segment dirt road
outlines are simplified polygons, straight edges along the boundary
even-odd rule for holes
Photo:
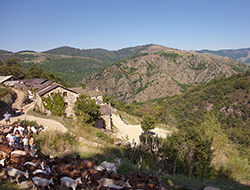
[[[68,131],[68,129],[62,124],[54,120],[50,119],[43,118],[37,117],[30,115],[27,114],[28,110],[34,107],[34,102],[23,107],[24,114],[23,114],[19,116],[12,116],[10,119],[11,123],[12,123],[18,120],[23,120],[36,121],[39,125],[48,126],[47,130],[50,131],[60,131],[64,133]],[[0,125],[5,125],[5,121],[4,119],[0,121]],[[18,99],[15,101],[19,101]]]
[[[125,140],[127,136],[129,142],[131,143],[133,140],[137,143],[139,143],[139,137],[143,131],[140,125],[128,125],[123,122],[120,117],[114,114],[112,114],[112,119],[113,123],[119,131],[117,134],[118,139],[119,138],[124,138]],[[154,134],[156,134],[160,137],[166,137],[169,133],[170,135],[171,131],[167,131],[159,128],[156,128],[150,131],[151,132]]]

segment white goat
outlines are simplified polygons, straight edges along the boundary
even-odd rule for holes
[[[102,179],[98,180],[99,188],[102,186],[109,188],[121,189],[127,187],[127,188],[131,188],[130,184],[129,183],[129,178],[125,183],[124,180],[117,180],[105,178],[100,178]]]
[[[39,133],[41,132],[45,132],[48,127],[47,125],[45,128],[40,128],[38,129]]]
[[[28,180],[29,176],[28,171],[24,172],[20,170],[10,167],[7,167],[5,170],[5,175],[10,177],[11,179],[12,182],[12,178],[11,177],[15,177],[15,179],[19,185],[19,181],[18,181],[21,176],[23,176],[27,178]]]
[[[45,168],[47,170],[44,170],[38,169],[33,172],[31,172],[35,175],[37,173],[42,173],[47,174],[51,173],[51,171],[49,167]]]
[[[82,184],[81,177],[80,177],[75,180],[74,180],[71,178],[67,177],[63,177],[60,179],[61,183],[61,187],[63,188],[65,186],[69,188],[72,188],[72,190],[75,190],[78,184]]]
[[[4,159],[0,160],[0,166],[1,164],[4,168],[5,164],[5,160],[7,159]]]
[[[25,162],[24,166],[27,165],[31,165],[35,167],[39,166],[38,165],[37,163],[31,162]]]
[[[103,171],[106,170],[103,166],[99,165],[97,166],[95,166],[94,169],[99,171]]]
[[[34,184],[33,187],[34,190],[35,186],[40,187],[42,187],[43,190],[44,187],[48,187],[50,190],[50,186],[48,185],[52,184],[50,185],[54,185],[53,178],[50,179],[50,180],[43,178],[37,177],[33,177],[32,180]]]
[[[121,163],[121,158],[116,158],[115,161],[116,161],[115,163],[111,163],[106,161],[102,162],[100,165],[106,169],[109,174],[111,174],[113,171],[115,174],[116,175],[117,174],[116,169],[117,171],[118,167]]]
[[[33,126],[31,126],[30,129],[33,133],[37,133],[38,130]]]

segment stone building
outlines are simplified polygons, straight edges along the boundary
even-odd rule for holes
[[[48,96],[52,97],[54,94],[59,92],[63,97],[64,98],[64,102],[66,107],[65,112],[65,116],[74,116],[74,109],[73,111],[74,104],[78,97],[78,93],[62,86],[59,84],[55,83],[55,84],[50,85],[45,88],[42,89],[37,91],[36,94],[35,103],[38,108],[43,112],[50,114],[50,111],[45,109],[42,102],[42,97],[48,97]]]

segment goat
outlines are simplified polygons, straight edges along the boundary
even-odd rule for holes
[[[106,178],[100,178],[102,179],[98,180],[97,181],[100,187],[101,186],[106,186],[110,184],[114,184],[120,186],[122,186],[124,184],[124,180],[117,180]]]
[[[132,187],[133,190],[141,189],[146,190],[161,190],[162,188],[160,184],[155,184],[157,183],[153,184],[146,183],[142,183],[138,182],[140,183],[134,183]]]
[[[40,173],[40,172],[45,174],[49,174],[51,171],[49,167],[48,168],[47,167],[45,171],[40,169],[37,169],[33,172],[32,172],[35,176],[36,173]]]
[[[57,157],[54,157],[55,166],[56,165],[63,163],[65,161],[63,159],[56,156]]]
[[[68,164],[64,164],[56,165],[56,167],[60,168],[62,171],[62,169],[66,169],[72,171],[74,169],[78,168],[77,164],[75,163],[77,162],[71,162]]]
[[[11,160],[6,159],[5,161],[5,165],[9,166],[7,167],[12,167],[16,169],[18,169],[22,171],[25,171],[25,169],[22,164],[15,162]]]
[[[150,179],[154,180],[155,182],[159,183],[159,181],[158,177],[154,177],[146,173],[138,172],[136,171],[132,173],[131,176],[133,176],[136,180],[137,178],[137,181],[148,183]]]
[[[100,171],[106,171],[106,170],[103,166],[99,165],[97,166],[95,166],[94,169]]]
[[[45,160],[49,160],[50,159],[50,155],[46,155],[43,153],[42,153],[40,149],[38,149],[35,154],[39,160],[40,159]]]
[[[128,179],[125,183],[124,180],[119,180],[119,181],[112,179],[103,178],[98,181],[99,185],[97,189],[102,189],[102,187],[106,187],[110,189],[110,188],[117,189],[129,188],[131,187],[129,183],[129,181]]]
[[[62,170],[62,176],[70,177],[70,178],[74,179],[75,178],[79,178],[81,175],[81,171],[76,169],[75,169],[71,171],[70,171],[66,169],[64,170]]]
[[[38,165],[32,164],[31,165],[29,161],[29,164],[27,161],[24,165],[25,170],[27,170],[31,173],[39,169],[41,169],[41,166],[37,164]]]
[[[69,156],[64,156],[63,159],[65,163],[70,163],[72,161],[76,162],[77,161],[76,158],[73,158]]]
[[[3,168],[5,165],[5,160],[7,159],[3,159],[1,161],[0,159],[0,164]]]
[[[78,161],[79,165],[80,165],[79,168],[80,169],[84,169],[82,168],[89,169],[94,167],[94,165],[98,165],[98,158],[94,158],[94,160],[92,161],[90,161],[86,159],[82,159]]]
[[[38,134],[38,128],[37,128],[33,126],[31,126],[30,129],[32,132]]]
[[[14,149],[14,148],[7,146],[9,145],[0,144],[0,150],[8,154],[9,153],[13,151]]]
[[[15,162],[23,164],[28,161],[30,161],[34,158],[28,153],[27,152],[25,156],[20,155],[16,156],[18,155],[11,155],[11,160]]]
[[[33,177],[32,180],[34,184],[33,188],[33,190],[35,186],[40,187],[42,187],[42,189],[45,187],[49,187],[50,183],[52,185],[54,185],[53,179],[52,178],[48,180],[49,179],[42,178],[35,176],[37,177]]]
[[[7,153],[0,150],[0,159],[4,159],[8,154]]]
[[[68,177],[64,177],[60,179],[62,189],[64,186],[65,186],[69,188],[72,188],[72,190],[75,190],[78,184],[82,184],[81,178],[80,177],[75,180],[72,179]]]
[[[9,176],[11,179],[11,177],[15,177],[15,179],[19,185],[19,181],[18,181],[21,176],[23,176],[27,178],[28,180],[29,176],[28,171],[24,172],[19,170],[12,167],[7,167],[5,170],[5,176]],[[11,180],[12,182],[12,179]]]
[[[90,170],[86,170],[88,171],[88,176],[89,174],[88,178],[90,179],[92,185],[96,185],[98,184],[98,180],[100,180],[102,178],[108,178],[110,177],[108,173],[105,171],[100,171],[93,169],[88,169]]]
[[[114,172],[116,176],[117,172],[115,171],[119,168],[118,167],[121,163],[121,158],[116,158],[115,161],[116,161],[115,163],[111,163],[106,161],[102,162],[101,165],[102,166],[106,169],[109,174],[112,174],[110,173]]]
[[[48,180],[52,178],[53,178],[53,180],[57,181],[58,179],[57,174],[55,172],[51,172],[47,174],[39,172],[37,173],[35,173],[34,176],[48,179]]]

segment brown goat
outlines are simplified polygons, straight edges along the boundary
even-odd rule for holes
[[[35,154],[36,154],[37,158],[40,159],[45,160],[49,160],[50,159],[50,155],[46,155],[43,153],[42,153],[40,149],[38,149]]]
[[[25,171],[25,169],[23,165],[19,163],[15,162],[11,160],[6,160],[5,163],[8,167],[10,167],[21,170],[21,171]]]
[[[88,177],[90,180],[92,185],[98,185],[98,180],[101,180],[99,179],[106,177],[104,178],[108,178],[110,177],[106,171],[100,171],[93,169],[89,169],[88,171],[89,175]]]
[[[27,169],[29,173],[31,173],[38,169],[41,169],[41,166],[40,165],[34,166],[29,164],[25,164],[24,167],[26,172]]]
[[[70,171],[66,169],[64,170],[63,168],[62,172],[62,176],[71,177],[69,178],[75,179],[80,177],[81,175],[81,171],[76,169],[75,169],[71,171]]]
[[[64,160],[63,159],[56,156],[54,159],[55,165],[58,165],[64,162]]]
[[[76,162],[77,161],[76,158],[73,158],[69,156],[64,156],[63,159],[65,163],[70,163],[71,161],[75,161]]]
[[[160,185],[155,183],[156,184],[142,183],[135,183],[132,187],[133,190],[139,189],[148,190],[161,190],[162,189]]]
[[[0,144],[0,150],[8,154],[9,153],[14,150],[12,149],[14,148],[7,146],[9,145]]]
[[[87,169],[89,169],[94,167],[94,165],[98,165],[98,158],[94,158],[94,160],[92,161],[90,161],[86,159],[82,159],[78,161],[79,163],[79,169],[84,169],[82,168]]]
[[[16,156],[18,155],[11,155],[11,158],[10,159],[15,162],[23,164],[28,161],[30,161],[34,158],[28,153],[27,152],[25,156],[20,155]]]

